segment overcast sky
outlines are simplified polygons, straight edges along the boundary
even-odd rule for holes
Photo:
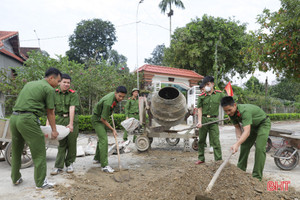
[[[64,55],[69,48],[68,43],[68,38],[74,31],[77,24],[82,20],[97,18],[109,21],[114,24],[116,29],[117,41],[113,47],[117,51],[128,58],[128,66],[131,71],[144,64],[144,59],[150,57],[152,52],[156,46],[164,43],[168,48],[169,44],[169,19],[166,14],[161,13],[158,5],[161,0],[145,0],[140,5],[138,0],[31,0],[1,0],[0,25],[0,30],[5,31],[18,31],[21,43],[21,47],[39,47],[43,50],[47,51],[54,59],[56,55]],[[173,8],[174,12],[172,19],[172,31],[177,27],[182,27],[197,17],[201,18],[205,14],[216,17],[229,18],[234,18],[242,23],[247,23],[248,30],[255,30],[259,27],[256,23],[257,15],[261,14],[265,7],[273,11],[280,9],[280,0],[212,0],[208,1],[200,0],[182,0],[185,6],[184,10]],[[266,74],[260,73],[258,77],[261,81],[265,79]],[[268,73],[269,82],[273,82],[274,76]],[[136,34],[136,26],[138,26],[138,34]],[[136,54],[138,45],[138,56]],[[40,42],[36,39],[40,37]],[[139,23],[136,22],[138,18]]]

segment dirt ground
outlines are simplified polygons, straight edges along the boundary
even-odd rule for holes
[[[35,191],[33,179],[33,167],[27,168],[22,170],[23,184],[17,187],[2,183],[10,183],[10,167],[4,162],[0,162],[0,176],[2,179],[0,186],[0,199],[11,200],[27,199],[66,200],[99,200],[114,200],[125,199],[134,200],[147,199],[151,200],[162,199],[195,199],[195,195],[205,195],[204,192],[212,177],[218,168],[222,161],[215,162],[212,154],[206,148],[206,163],[201,165],[195,165],[194,163],[197,159],[197,152],[183,152],[183,141],[181,140],[177,146],[172,147],[167,144],[164,139],[154,138],[152,147],[148,152],[139,153],[132,142],[129,146],[132,152],[121,154],[121,161],[122,167],[128,170],[121,173],[121,176],[130,175],[130,180],[121,183],[114,180],[114,176],[120,176],[120,172],[113,174],[102,173],[100,164],[92,164],[93,156],[78,157],[74,165],[75,169],[74,174],[63,173],[56,176],[47,176],[51,182],[56,182],[56,187],[52,190],[47,190],[39,192]],[[272,149],[267,155],[266,164],[264,170],[264,177],[262,182],[252,178],[251,173],[253,168],[254,152],[253,147],[249,156],[247,172],[241,171],[236,165],[239,153],[232,156],[228,165],[222,171],[213,188],[211,193],[205,196],[215,199],[243,199],[300,200],[300,165],[290,171],[282,171],[274,164],[274,160],[271,156],[276,149]],[[223,158],[225,160],[229,154],[229,147],[236,141],[233,126],[220,126],[220,139],[222,148]],[[288,191],[267,191],[267,181],[291,181]],[[57,151],[56,147],[47,150],[48,174],[49,174],[54,164]],[[273,126],[280,128],[292,128],[300,131],[300,121],[295,121],[290,123],[273,123]],[[96,136],[81,135],[78,139],[78,145],[84,148],[87,144],[88,139],[96,140]],[[118,160],[116,154],[109,157],[109,163],[114,169],[118,169]],[[109,134],[109,143],[114,144],[114,138]],[[119,140],[122,140],[122,132],[119,132]],[[275,139],[273,144],[276,145]]]
[[[216,182],[210,194],[205,194],[204,192],[212,177],[223,161],[213,162],[213,154],[209,154],[207,149],[206,151],[207,163],[200,165],[195,165],[194,162],[197,157],[197,152],[182,152],[182,144],[177,147],[171,147],[164,143],[162,139],[156,138],[156,144],[154,140],[153,148],[146,152],[141,153],[134,151],[126,155],[122,153],[121,158],[128,171],[118,172],[114,175],[103,173],[99,165],[94,166],[85,173],[70,175],[65,175],[70,181],[68,185],[65,184],[59,185],[55,189],[59,198],[64,200],[101,199],[113,200],[114,199],[128,199],[132,200],[149,199],[195,199],[195,195],[203,195],[215,199],[256,199],[273,200],[277,199],[284,200],[296,200],[300,199],[300,192],[291,187],[286,191],[268,191],[267,186],[268,181],[291,180],[294,184],[295,181],[286,177],[277,169],[273,170],[274,164],[270,155],[276,150],[274,149],[267,154],[267,160],[265,169],[266,175],[261,182],[251,176],[251,167],[253,167],[254,147],[251,151],[248,167],[250,171],[245,172],[236,167],[236,163],[238,155],[233,156],[230,163],[224,168]],[[224,126],[219,128],[222,133],[221,138],[223,156],[224,160],[229,153],[229,146],[234,143],[235,139],[230,126]],[[129,174],[131,179],[120,183],[115,181],[114,177],[125,177]],[[290,123],[278,123],[277,127],[284,128]],[[275,146],[276,144],[276,138],[272,138]],[[273,127],[277,125],[275,122]],[[298,122],[296,128],[298,130]],[[273,173],[277,175],[269,175]]]
[[[100,199],[128,199],[132,200],[149,199],[195,199],[195,195],[205,195],[213,199],[262,199],[266,200],[283,199],[296,199],[300,197],[300,192],[296,193],[294,189],[290,189],[284,192],[267,192],[267,179],[261,182],[256,179],[252,178],[251,174],[245,172],[241,170],[234,165],[230,164],[225,167],[216,182],[210,194],[205,194],[204,192],[212,177],[222,162],[223,161],[213,162],[209,162],[198,166],[193,164],[195,153],[177,151],[179,150],[168,151],[156,149],[152,149],[146,153],[134,153],[145,161],[138,167],[130,169],[121,173],[121,177],[125,177],[128,172],[130,175],[130,180],[119,183],[115,181],[114,176],[119,176],[120,172],[115,175],[108,174],[101,172],[100,167],[94,167],[88,170],[86,174],[76,175],[70,175],[68,178],[73,182],[69,185],[62,185],[56,188],[59,197],[65,200]]]

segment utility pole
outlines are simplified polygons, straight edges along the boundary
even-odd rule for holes
[[[144,0],[140,0],[137,6],[136,17],[136,61],[137,77],[137,88],[140,89],[139,86],[139,74],[138,70],[139,66],[138,61],[138,22],[139,24],[138,18],[138,14],[139,6],[142,2],[143,3]]]

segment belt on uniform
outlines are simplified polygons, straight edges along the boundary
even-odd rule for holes
[[[202,115],[203,117],[212,118],[217,118],[219,116],[213,115]]]
[[[39,117],[40,116],[37,116],[34,112],[26,111],[15,111],[11,114],[15,115],[26,114],[34,114],[36,117],[38,124],[41,124]]]
[[[26,114],[35,114],[33,112],[27,111],[15,111],[11,114],[15,115]]]
[[[258,127],[259,126],[265,122],[267,118],[268,120],[269,116],[268,115],[259,123]]]

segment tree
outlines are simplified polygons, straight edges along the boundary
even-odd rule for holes
[[[49,68],[52,67],[58,68],[63,73],[69,74],[72,78],[71,87],[77,91],[80,99],[80,109],[79,107],[80,114],[92,114],[93,106],[105,95],[110,92],[114,91],[117,86],[122,85],[126,86],[129,89],[136,87],[136,81],[135,74],[126,72],[120,73],[120,70],[111,66],[105,60],[98,63],[94,60],[90,60],[88,63],[80,64],[74,61],[70,61],[68,57],[64,57],[60,56],[54,59],[44,55],[40,52],[33,52],[23,66],[14,68],[16,72],[16,77],[12,77],[5,76],[6,72],[0,73],[2,79],[0,83],[0,92],[9,97],[6,101],[6,111],[11,113],[14,104],[17,96],[25,84],[30,81],[43,79],[45,71]]]
[[[246,59],[251,60],[257,64],[260,70],[265,71],[272,69],[278,73],[282,73],[284,76],[293,78],[300,81],[300,54],[299,50],[300,44],[300,33],[299,29],[300,25],[300,7],[299,0],[281,0],[282,7],[278,11],[271,13],[269,9],[265,9],[261,15],[259,16],[257,21],[261,26],[259,30],[253,33],[254,39],[250,47],[245,49],[244,53],[247,55]]]
[[[123,55],[119,54],[116,50],[110,50],[109,52],[109,56],[107,60],[108,65],[112,66],[113,67],[121,72],[127,72],[127,73],[129,72],[129,68],[127,66],[127,58]]]
[[[252,76],[250,78],[245,84],[247,90],[255,94],[263,94],[264,90],[264,85],[261,83],[259,81],[256,77]]]
[[[172,33],[171,26],[171,17],[174,13],[174,11],[172,9],[172,5],[173,3],[176,7],[180,8],[185,9],[184,5],[181,0],[163,0],[159,3],[159,7],[161,10],[161,12],[165,14],[165,13],[168,7],[169,9],[169,13],[167,13],[168,17],[170,17],[170,41],[171,39],[171,31]]]
[[[298,82],[292,81],[291,79],[287,78],[282,78],[277,81],[279,81],[278,84],[275,85],[270,87],[270,96],[277,98],[284,99],[282,100],[297,101],[298,99],[298,97],[300,93],[300,83]]]
[[[109,51],[115,42],[116,38],[114,25],[108,21],[104,21],[100,19],[95,19],[91,20],[83,20],[77,24],[77,26],[73,34],[70,36],[69,41],[70,50],[66,52],[66,55],[72,60],[76,61],[80,63],[84,63],[91,59],[93,59],[99,62],[107,59],[109,55]]]
[[[157,45],[151,54],[153,56],[149,58],[144,60],[144,62],[149,64],[156,65],[163,65],[164,50],[166,49],[165,45],[163,44],[161,45]]]
[[[244,57],[240,52],[243,47],[248,45],[249,37],[250,37],[246,32],[246,25],[244,24],[240,25],[239,22],[231,19],[215,18],[211,16],[204,15],[201,19],[197,18],[184,27],[176,29],[173,35],[170,47],[165,50],[164,62],[169,66],[187,69],[194,70],[200,74],[205,76],[214,74],[213,68],[215,61],[215,51],[217,45],[217,60],[218,66],[225,66],[225,69],[220,73],[220,77],[224,78],[225,74],[229,72],[232,76],[236,73],[243,75],[247,73],[252,72],[253,68],[251,63],[242,62]]]

